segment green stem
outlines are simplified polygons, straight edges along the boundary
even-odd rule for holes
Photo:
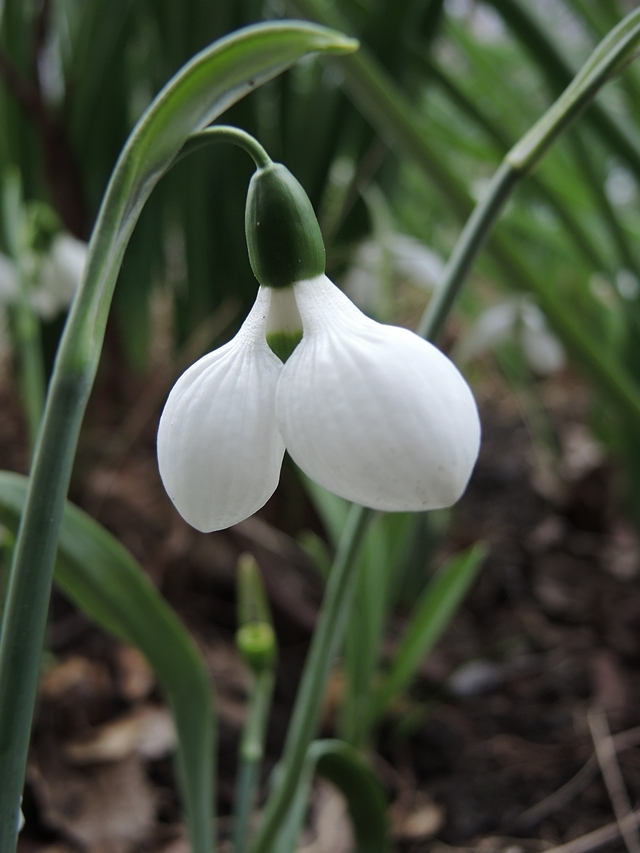
[[[15,333],[18,352],[19,370],[21,395],[25,409],[28,431],[30,452],[33,454],[41,422],[45,396],[45,377],[39,323],[37,316],[27,301],[25,290],[21,283],[21,293],[14,312],[15,320]]]
[[[52,385],[49,402],[34,456],[32,480],[23,518],[28,519],[22,525],[15,547],[13,566],[9,579],[0,647],[0,851],[14,851],[33,708],[37,686],[57,540],[79,430],[91,383],[87,376],[58,375]]]
[[[457,107],[473,120],[484,132],[502,154],[509,150],[513,144],[503,132],[501,128],[492,121],[439,67],[423,54],[423,49],[412,48],[412,55],[421,69],[431,77],[436,85],[440,86]],[[545,203],[551,207],[578,249],[596,270],[608,270],[609,264],[600,253],[599,247],[590,234],[586,231],[562,198],[543,178],[529,174],[527,182]]]
[[[240,763],[237,780],[234,815],[233,846],[234,853],[244,853],[248,840],[251,816],[255,803],[264,751],[264,743],[274,681],[273,667],[269,667],[256,675],[253,680],[247,718],[240,748]]]
[[[546,78],[551,90],[556,97],[571,86],[571,81],[577,79],[581,72],[574,77],[573,71],[552,43],[535,18],[525,6],[515,0],[489,0],[495,7],[536,62],[541,72]],[[615,119],[608,110],[596,103],[592,103],[585,117],[592,128],[610,148],[617,152],[627,163],[636,176],[640,180],[640,147],[637,143]],[[629,21],[632,16],[637,16],[639,10],[634,10],[622,23]],[[556,104],[563,100],[561,95]]]
[[[236,127],[224,125],[213,125],[201,131],[192,134],[186,142],[176,159],[175,164],[190,154],[212,143],[220,142],[233,144],[245,150],[253,159],[258,168],[263,168],[272,164],[272,160],[261,144],[252,136],[246,132]]]
[[[478,203],[464,227],[441,277],[436,290],[418,327],[418,333],[431,340],[438,336],[468,273],[485,243],[493,225],[497,219],[506,201],[523,175],[512,167],[508,162],[504,161],[494,175],[483,199]]]
[[[352,505],[327,585],[322,608],[306,662],[287,736],[276,783],[266,805],[263,820],[251,849],[253,853],[270,853],[273,843],[295,795],[309,745],[316,734],[322,711],[322,702],[331,669],[342,640],[352,604],[357,576],[357,554],[373,514],[371,510]]]

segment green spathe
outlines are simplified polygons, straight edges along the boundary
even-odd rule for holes
[[[281,164],[273,163],[256,171],[250,183],[245,214],[245,227],[250,261],[254,273],[261,285],[276,288],[288,287],[296,282],[313,278],[325,272],[325,249],[319,225],[310,201],[304,189],[287,168]]]

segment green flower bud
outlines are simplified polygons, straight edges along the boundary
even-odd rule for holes
[[[249,668],[256,674],[273,664],[276,656],[276,641],[273,629],[267,622],[250,622],[243,625],[236,633],[236,645],[243,659]]]
[[[325,249],[319,225],[310,201],[304,189],[287,168],[281,164],[273,163],[256,171],[250,183],[245,214],[245,229],[250,261],[254,274],[261,285],[277,288],[290,286],[299,281],[310,279],[323,274],[325,270]]]

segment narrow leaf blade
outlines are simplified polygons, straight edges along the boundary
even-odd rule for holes
[[[214,734],[213,698],[208,675],[203,662],[190,636],[132,556],[112,535],[80,509],[67,501],[62,525],[55,579],[66,594],[97,623],[121,639],[136,646],[144,653],[165,690],[175,721],[179,740],[178,759],[184,801],[194,853],[208,853],[212,846]],[[15,532],[26,496],[28,478],[3,470],[0,474],[0,522]]]
[[[487,555],[487,549],[484,543],[476,543],[472,547],[451,559],[438,573],[424,591],[417,604],[396,652],[390,671],[373,702],[373,721],[377,720],[398,692],[408,684],[426,655],[433,647],[446,627],[477,574]]]

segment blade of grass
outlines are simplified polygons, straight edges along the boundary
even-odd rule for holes
[[[357,750],[341,740],[316,740],[310,744],[293,806],[288,819],[274,845],[273,853],[292,853],[296,849],[306,814],[311,786],[315,773],[331,783],[345,796],[353,828],[356,845],[354,853],[388,853],[390,846],[386,813],[386,799],[381,784]]]
[[[483,543],[477,543],[466,551],[455,556],[437,573],[420,598],[409,620],[392,661],[389,672],[373,699],[369,724],[374,726],[396,695],[406,687],[426,656],[431,650],[450,621],[486,559],[487,549]]]
[[[412,49],[412,54],[419,68],[426,72],[435,83],[442,88],[456,106],[477,124],[495,144],[498,151],[504,155],[515,143],[515,139],[509,139],[508,133],[499,126],[459,88],[456,83],[418,49]],[[528,185],[532,187],[538,196],[550,206],[572,239],[576,247],[592,266],[597,270],[606,270],[609,266],[608,262],[599,251],[597,243],[585,229],[561,196],[543,177],[532,175],[527,178]]]
[[[518,38],[536,62],[541,72],[545,77],[554,96],[559,96],[572,80],[578,78],[580,74],[575,75],[536,20],[517,0],[489,0],[500,13]],[[640,145],[637,139],[632,137],[601,104],[594,103],[590,107],[585,117],[594,133],[598,134],[608,146],[626,161],[636,176],[640,181]]]

